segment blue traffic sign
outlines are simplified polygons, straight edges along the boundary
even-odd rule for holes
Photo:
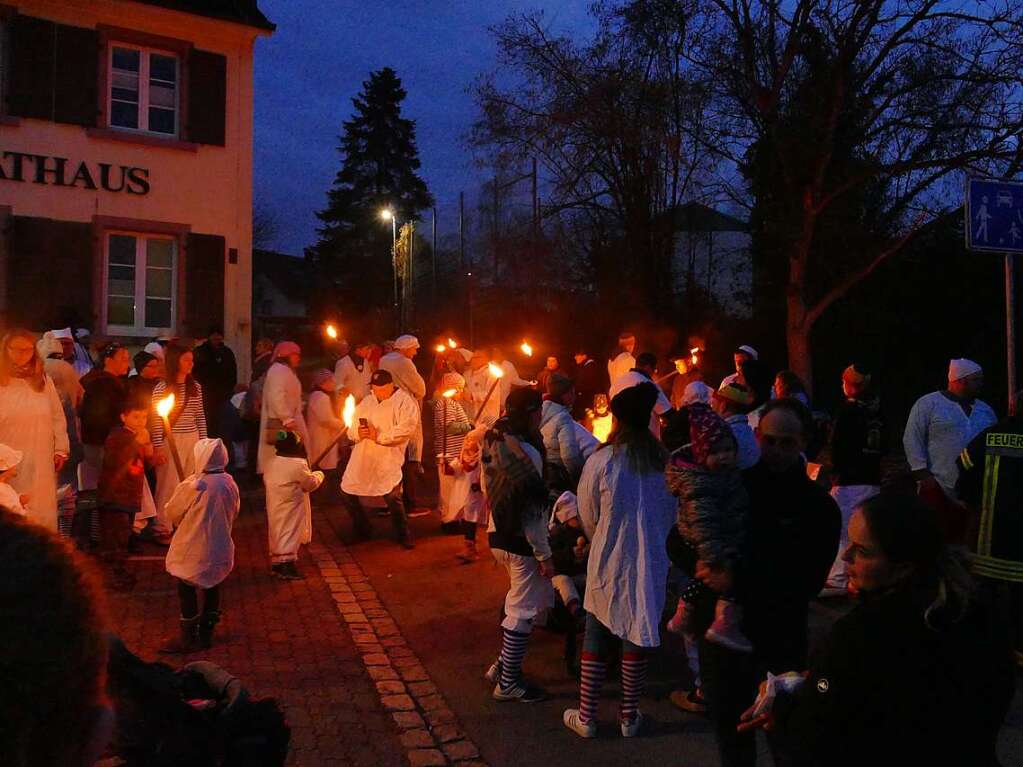
[[[970,178],[967,182],[965,213],[966,244],[968,249],[1004,253],[1023,253],[1023,182]]]

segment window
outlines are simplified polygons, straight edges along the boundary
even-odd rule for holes
[[[162,331],[171,332],[176,325],[176,281],[177,241],[172,237],[122,233],[108,233],[106,240],[106,303],[108,332],[126,335],[156,335]]]
[[[167,136],[176,136],[178,132],[179,94],[179,61],[174,54],[120,44],[110,45],[109,88],[109,126],[116,128],[133,130]]]

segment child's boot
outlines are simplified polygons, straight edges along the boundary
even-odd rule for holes
[[[212,645],[212,640],[215,627],[219,623],[222,613],[218,610],[203,611],[199,624],[198,631],[198,637],[199,645],[205,649],[209,649]]]
[[[170,654],[189,654],[198,651],[199,647],[198,629],[200,619],[198,615],[191,618],[181,618],[179,624],[179,636],[167,642],[159,649],[159,653]]]
[[[716,603],[715,610],[715,619],[705,635],[707,640],[731,649],[737,652],[750,653],[753,649],[752,645],[747,637],[741,631],[742,610],[735,602],[719,598]]]

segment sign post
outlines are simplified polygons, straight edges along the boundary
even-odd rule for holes
[[[1002,253],[1005,262],[1006,328],[1007,352],[1008,404],[1010,414],[1015,414],[1015,396],[1017,388],[1015,316],[1014,254],[1023,253],[1023,182],[970,178],[967,182],[967,189],[965,209],[966,248],[976,251]]]

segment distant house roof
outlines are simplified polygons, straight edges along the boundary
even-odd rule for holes
[[[134,0],[138,2],[202,16],[236,22],[266,30],[273,31],[276,27],[262,14],[257,5],[257,0]]]
[[[729,232],[748,232],[749,228],[746,222],[697,202],[690,202],[676,207],[673,212],[674,227],[675,231],[706,231]]]
[[[309,272],[304,258],[266,250],[253,249],[253,278],[263,277],[269,280],[283,294],[289,298],[304,301],[310,292]]]

